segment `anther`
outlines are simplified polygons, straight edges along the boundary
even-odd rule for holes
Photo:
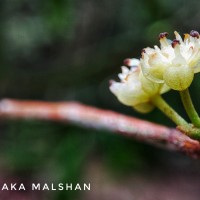
[[[179,44],[180,46],[180,41],[176,39],[174,39],[171,44],[173,48],[177,47],[175,46]]]
[[[111,80],[109,80],[109,86],[110,86],[116,81]]]
[[[141,50],[141,54],[146,53],[145,49],[144,48]]]
[[[124,65],[129,66],[130,64],[131,59],[128,58],[123,61]]]
[[[168,33],[166,32],[161,33],[159,35],[159,39],[160,39],[164,38],[168,36]]]
[[[199,33],[197,31],[193,30],[190,32],[190,36],[194,37],[199,38]]]

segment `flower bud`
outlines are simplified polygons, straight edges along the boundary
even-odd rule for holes
[[[160,88],[164,88],[163,93],[168,91],[170,89],[166,86],[167,87],[162,87],[166,84],[162,84],[156,83],[152,81],[151,81],[144,76],[142,72],[140,74],[140,80],[142,85],[142,89],[149,95],[152,96],[159,94],[160,94],[162,89]]]
[[[112,81],[110,88],[111,92],[116,95],[119,101],[124,104],[128,106],[132,106],[132,107],[138,104],[144,103],[149,101],[149,96],[143,89],[142,91],[142,86],[140,81],[139,78],[139,74],[140,72],[138,68],[136,68],[135,71],[131,71],[131,69],[128,74],[126,71],[126,77],[125,74],[125,70],[122,71],[122,74],[119,74],[119,76],[121,80],[121,82],[118,82]]]
[[[156,95],[158,95],[168,91],[169,89],[166,85],[166,84],[155,83],[145,78],[141,70],[140,66],[140,62],[141,61],[137,60],[139,64],[138,66],[133,66],[129,69],[123,65],[122,69],[122,73],[121,73],[117,76],[120,78],[120,82],[118,82],[112,81],[110,87],[111,92],[117,97],[119,101],[125,105],[133,107],[133,108],[139,112],[144,113],[150,112],[153,108],[154,106],[150,103],[151,99],[152,98]]]
[[[193,69],[187,66],[181,66],[179,67],[169,67],[165,72],[163,77],[166,84],[171,88],[175,90],[181,91],[186,89],[190,86],[192,82],[194,77],[194,73]]]
[[[153,105],[149,103],[142,103],[144,104],[139,104],[134,106],[133,109],[137,111],[137,112],[144,113],[144,114],[147,113],[151,112],[154,108],[154,105]]]

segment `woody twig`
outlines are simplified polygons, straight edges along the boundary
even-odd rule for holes
[[[31,101],[26,101],[5,99],[0,101],[0,118],[5,120],[12,119],[20,119],[24,120],[29,119],[55,121],[59,122],[77,124],[75,125],[96,129],[103,129],[113,133],[122,135],[144,142],[159,146],[169,150],[179,151],[184,153],[194,158],[200,158],[200,144],[197,140],[193,140],[176,129],[160,125],[132,117],[127,116],[108,110],[104,110],[74,102],[60,102],[52,103],[54,102]]]

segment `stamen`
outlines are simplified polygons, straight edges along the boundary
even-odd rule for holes
[[[123,61],[124,65],[129,66],[131,61],[132,60],[128,58]]]
[[[171,44],[174,49],[177,45],[180,45],[180,41],[176,39],[174,39]]]
[[[129,66],[130,60],[131,59],[127,58],[124,60],[124,65],[125,65]]]
[[[113,80],[109,80],[109,86],[110,86],[116,81]]]
[[[132,67],[138,66],[140,63],[141,62],[137,59],[133,58],[132,59],[128,58],[124,60],[124,64],[127,66]]]
[[[143,48],[141,51],[142,54],[147,52],[146,51],[144,48]]]
[[[161,33],[159,35],[159,39],[161,39],[167,37],[169,34],[166,32]]]
[[[184,35],[184,41],[185,41],[191,36],[187,33],[185,34]]]
[[[182,39],[180,35],[177,31],[174,32],[176,39],[180,41],[180,43],[182,43]]]
[[[190,36],[194,37],[199,38],[199,33],[197,31],[193,30],[190,32]]]

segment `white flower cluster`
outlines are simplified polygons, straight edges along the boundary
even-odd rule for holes
[[[158,46],[154,46],[154,48],[145,48],[142,53],[141,64],[143,72],[146,77],[154,82],[161,83],[165,83],[171,88],[179,91],[184,90],[188,88],[192,82],[194,77],[194,73],[200,72],[200,44],[199,33],[196,31],[191,31],[190,34],[185,34],[183,41],[181,37],[175,30],[175,40],[171,41],[167,39],[167,33],[161,33],[159,37],[161,46],[160,49]]]
[[[158,94],[161,94],[169,90],[169,89],[165,84],[161,84],[155,83],[149,80],[144,77],[141,69],[140,60],[136,59],[132,58],[134,59],[126,59],[126,63],[130,68],[125,67],[127,66],[122,66],[122,71],[123,72],[118,75],[120,80],[120,82],[111,81],[110,89],[113,94],[115,94],[120,102],[128,106],[131,106],[136,110],[140,112],[144,113],[148,112],[152,110],[154,106],[152,105],[150,101],[152,97]]]
[[[126,59],[125,63],[129,68],[122,66],[122,73],[119,74],[120,82],[112,81],[110,88],[111,92],[116,95],[120,102],[128,106],[131,106],[135,109],[141,112],[147,112],[152,110],[153,106],[151,103],[151,99],[155,97],[155,95],[160,95],[166,92],[171,89],[181,91],[187,89],[193,81],[194,74],[200,71],[200,42],[199,33],[196,31],[191,31],[190,34],[185,34],[184,39],[175,31],[175,39],[172,41],[168,40],[167,37],[168,33],[162,33],[159,35],[160,43],[160,49],[157,45],[152,48],[146,47],[142,52],[142,57],[140,60],[136,59]]]

